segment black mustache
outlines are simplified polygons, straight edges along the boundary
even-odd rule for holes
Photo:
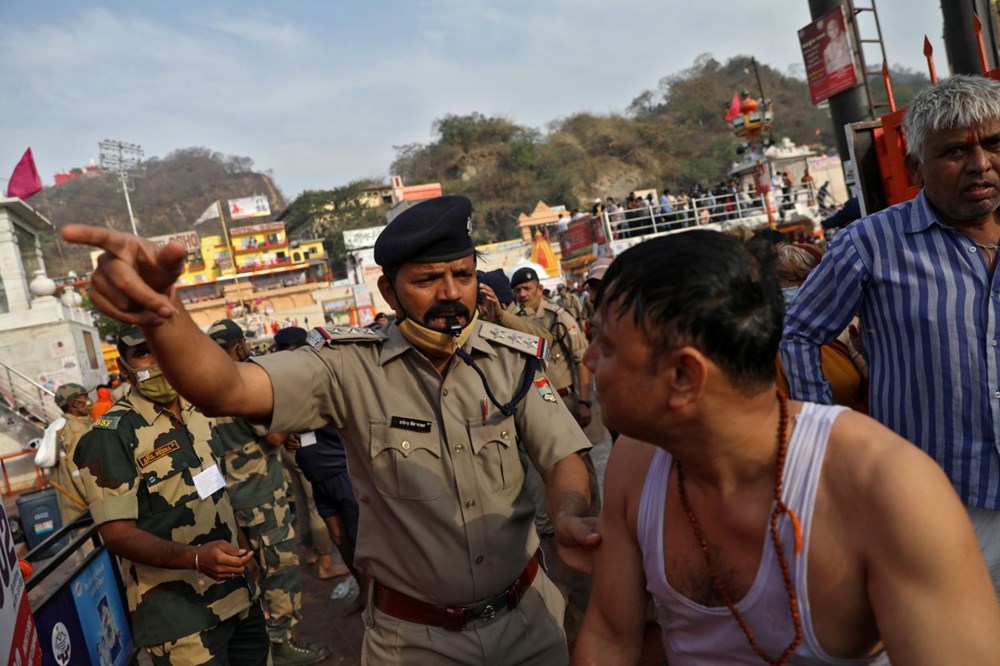
[[[458,303],[448,303],[446,304],[439,304],[431,307],[425,314],[424,324],[435,318],[458,317],[464,317],[467,321],[470,317],[469,309],[464,304]]]

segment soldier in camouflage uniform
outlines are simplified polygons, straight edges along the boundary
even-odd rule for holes
[[[241,540],[219,465],[222,461],[222,446],[211,420],[177,395],[160,371],[139,327],[127,324],[118,331],[119,367],[135,389],[104,414],[81,439],[74,456],[92,514],[109,551],[125,559],[124,571],[136,645],[145,647],[154,664],[265,664],[268,660],[268,638],[253,576],[246,570],[254,555]]]
[[[79,384],[69,383],[60,386],[55,393],[55,403],[64,412],[66,424],[57,432],[57,464],[48,472],[52,484],[57,486],[59,510],[65,525],[87,507],[83,499],[83,488],[79,476],[79,471],[73,463],[73,456],[80,439],[91,426],[90,410],[91,406],[87,390]]]
[[[313,664],[331,654],[331,646],[305,643],[293,638],[292,629],[301,619],[301,582],[297,544],[288,499],[288,490],[279,453],[285,438],[284,433],[272,433],[262,436],[244,417],[219,417],[214,420],[224,450],[226,485],[238,524],[245,534],[261,568],[261,585],[265,606],[268,612],[267,630],[271,643],[271,654],[275,666]],[[243,329],[229,318],[215,322],[208,330],[209,335],[236,361],[245,361],[250,357]]]

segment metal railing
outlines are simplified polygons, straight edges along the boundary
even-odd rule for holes
[[[62,412],[57,408],[52,400],[54,392],[5,363],[0,362],[0,400],[10,413],[24,421],[42,429],[50,422],[62,416]]]
[[[642,206],[630,209],[621,208],[614,212],[603,211],[602,216],[607,236],[612,242],[639,238],[706,225],[733,226],[753,226],[767,224],[767,214],[763,195],[750,195],[747,191],[715,195],[707,194],[703,196],[680,199],[667,212],[657,203],[644,202]],[[808,210],[818,209],[816,189],[810,183],[793,186],[787,194],[780,191],[772,192],[769,197],[774,218],[778,220]]]

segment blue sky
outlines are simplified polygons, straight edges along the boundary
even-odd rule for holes
[[[26,147],[32,147],[43,182],[50,186],[54,174],[99,157],[98,142],[109,138],[140,144],[149,158],[194,145],[253,158],[257,170],[269,170],[288,200],[306,189],[331,188],[365,176],[386,179],[397,145],[431,142],[433,121],[449,113],[499,115],[543,131],[550,122],[583,110],[601,114],[621,112],[643,91],[656,88],[660,79],[690,67],[699,54],[709,53],[721,61],[743,53],[783,71],[803,72],[796,31],[811,20],[807,0],[492,0],[343,1],[293,0],[283,3],[249,1],[89,2],[62,0],[3,0],[0,10],[5,35],[0,42],[0,190]],[[930,35],[939,72],[947,73],[939,0],[879,0],[879,12],[889,61],[923,71],[922,39]]]

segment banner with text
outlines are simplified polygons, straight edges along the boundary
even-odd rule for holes
[[[843,6],[841,5],[798,31],[812,103],[817,104],[835,95],[853,88],[860,82],[855,64]]]
[[[230,218],[234,220],[253,217],[266,216],[271,214],[267,197],[263,195],[256,195],[254,196],[228,200]]]

